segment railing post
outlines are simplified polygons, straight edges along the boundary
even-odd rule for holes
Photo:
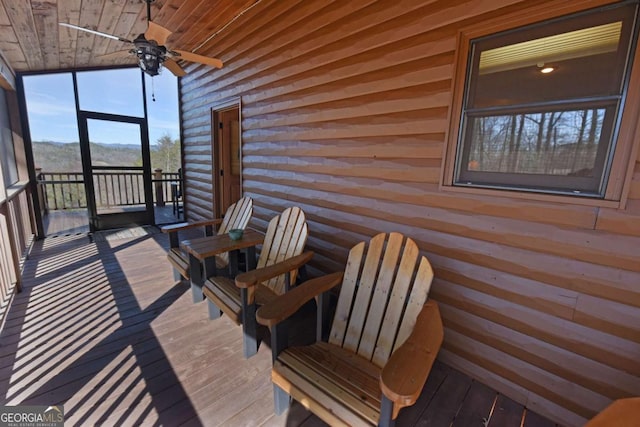
[[[47,200],[45,184],[41,182],[45,180],[45,176],[41,168],[35,168],[37,184],[36,189],[37,187],[37,195],[40,205],[41,215],[47,215],[49,210],[48,207],[48,200]]]
[[[159,208],[165,206],[163,189],[162,174],[162,168],[158,168],[154,170],[154,179],[156,180],[155,185],[155,194],[156,204]]]

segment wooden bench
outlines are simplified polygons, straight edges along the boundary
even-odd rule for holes
[[[274,386],[275,411],[279,414],[288,408],[290,395],[332,426],[347,425],[392,425],[400,409],[415,403],[425,383],[443,340],[443,328],[437,303],[426,300],[433,277],[432,269],[427,259],[420,256],[415,242],[397,233],[383,234],[373,237],[368,245],[363,241],[351,249],[344,273],[335,273],[307,281],[260,308],[257,313],[258,322],[271,328],[273,359],[272,379]],[[309,346],[288,348],[285,320],[312,298],[318,301],[317,342]],[[342,285],[328,342],[323,342],[323,299],[328,291],[338,285]]]

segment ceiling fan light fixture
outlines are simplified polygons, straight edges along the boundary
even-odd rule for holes
[[[155,76],[159,74],[162,68],[162,64],[166,57],[166,48],[163,46],[158,46],[155,41],[148,41],[141,33],[134,41],[136,48],[133,52],[137,57],[139,66],[143,71],[151,76]]]
[[[161,65],[162,61],[160,57],[153,53],[143,53],[138,55],[139,63],[140,68],[145,72],[151,76],[155,76],[159,74],[161,70]]]

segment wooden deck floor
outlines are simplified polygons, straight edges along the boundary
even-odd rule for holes
[[[0,337],[0,394],[4,405],[31,404],[49,405],[64,404],[67,425],[108,425],[307,426],[325,425],[297,404],[279,418],[273,415],[269,349],[263,344],[258,354],[249,360],[242,359],[241,329],[225,317],[209,322],[205,303],[193,304],[187,285],[175,282],[165,256],[168,244],[165,234],[156,234],[124,239],[109,239],[92,242],[84,233],[38,240],[25,266],[24,291],[16,296]],[[401,412],[397,425],[462,426],[548,426],[553,424],[483,385],[442,364],[437,364],[417,404]]]
[[[48,212],[43,218],[43,222],[45,235],[49,237],[60,236],[82,233],[87,233],[89,230],[89,224],[88,213],[86,209],[70,209],[66,210],[57,210]],[[154,206],[154,212],[156,224],[166,224],[178,222],[183,220],[183,215],[174,215],[171,203],[166,206]]]

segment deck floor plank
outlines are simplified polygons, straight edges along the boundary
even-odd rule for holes
[[[551,421],[532,411],[526,410],[525,418],[524,420],[523,427],[554,427],[557,425]]]
[[[449,427],[456,414],[457,414],[472,384],[472,379],[463,373],[451,369],[437,392],[416,423],[415,426],[444,427]]]
[[[454,420],[453,427],[481,426],[489,420],[497,397],[497,393],[487,386],[474,380],[469,390],[463,401],[459,411]]]
[[[188,284],[175,281],[166,256],[168,237],[159,233],[119,233],[108,238],[91,240],[87,234],[72,234],[36,241],[24,270],[24,291],[16,295],[0,336],[0,398],[5,405],[27,404],[40,405],[65,404],[66,425],[148,425],[304,427],[327,426],[296,401],[288,412],[279,416],[273,414],[272,385],[270,379],[271,355],[267,345],[261,345],[257,355],[246,361],[242,355],[241,329],[226,316],[210,322],[206,304],[193,304]],[[477,418],[486,411],[485,397],[494,392],[437,361],[417,404],[401,411],[397,426],[407,426],[436,421],[436,425],[448,425],[457,413],[459,419]],[[311,343],[315,331],[313,307],[310,303],[291,325],[292,344]],[[531,426],[548,425],[543,417],[526,413]],[[510,407],[506,399],[502,407]]]
[[[510,425],[522,425],[524,413],[524,407],[503,395],[499,394],[496,400],[495,406],[488,424],[487,427],[498,427]]]

